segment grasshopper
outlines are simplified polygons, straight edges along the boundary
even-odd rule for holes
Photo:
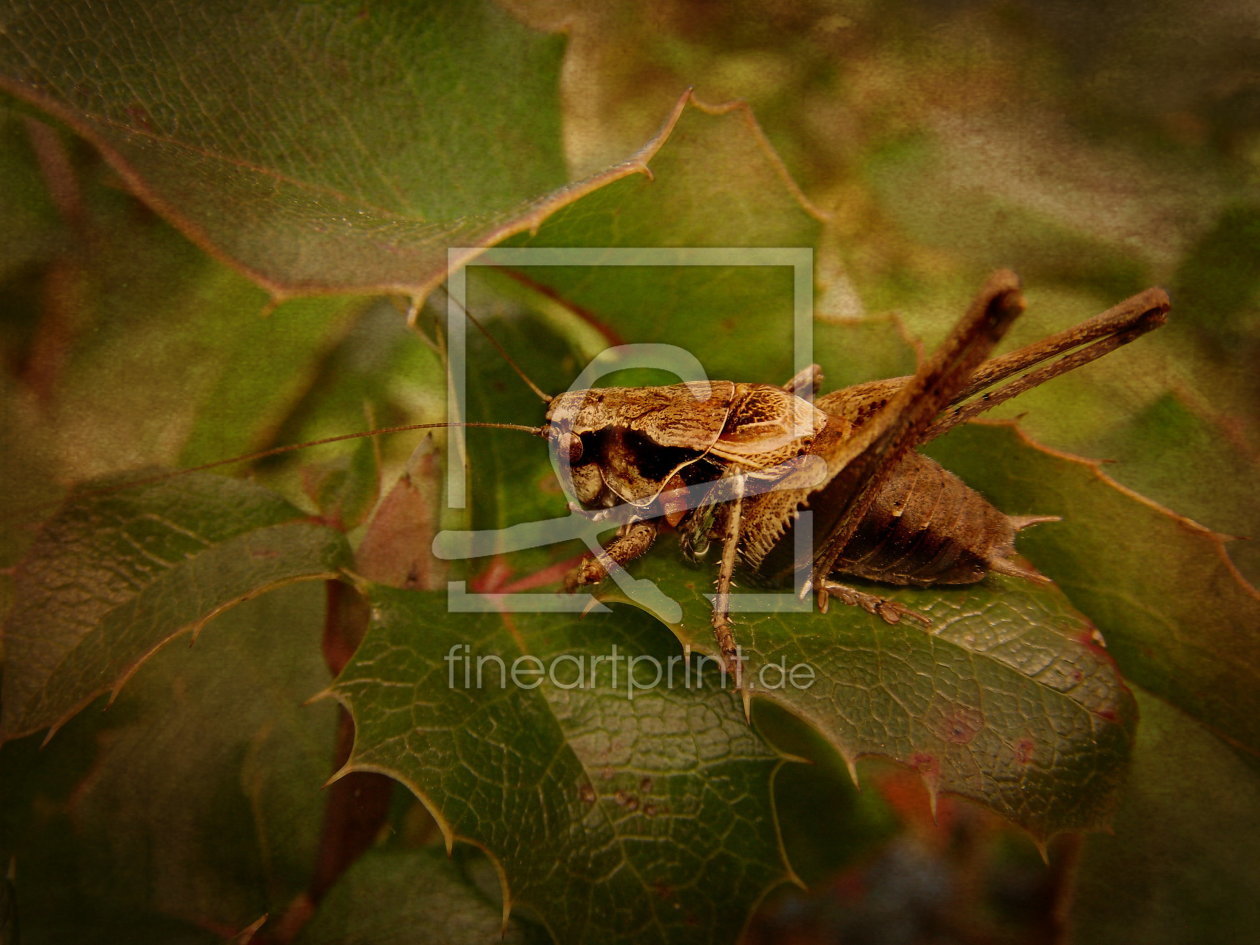
[[[994,273],[943,343],[911,376],[858,384],[813,399],[821,375],[816,365],[781,386],[723,381],[652,387],[578,390],[548,399],[547,426],[538,429],[557,452],[565,491],[585,510],[628,504],[635,510],[599,552],[587,555],[566,577],[567,590],[599,583],[614,569],[647,553],[663,527],[677,528],[685,555],[698,560],[715,543],[721,549],[711,626],[728,675],[742,691],[741,663],[730,614],[730,593],[737,564],[764,580],[781,580],[793,572],[791,531],[802,510],[813,512],[814,543],[800,595],[814,594],[824,612],[831,597],[895,623],[909,619],[930,628],[926,615],[843,582],[845,576],[897,585],[927,586],[977,583],[991,571],[1045,583],[1050,579],[1015,558],[1014,538],[1022,528],[1054,517],[1009,516],[914,448],[1011,397],[1106,354],[1164,323],[1170,303],[1163,290],[1150,289],[1077,326],[1007,355],[989,359],[991,351],[1024,306],[1017,277],[1007,270]],[[793,470],[792,460],[810,459],[826,471],[805,483]]]

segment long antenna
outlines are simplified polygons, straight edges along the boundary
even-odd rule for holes
[[[546,425],[536,427],[506,423],[468,421],[464,422],[436,422],[401,425],[332,436],[306,442],[283,445],[180,469],[116,484],[99,491],[107,493],[136,486],[147,485],[188,474],[233,464],[251,462],[308,448],[343,441],[418,430],[457,427],[517,430],[546,438],[548,429]],[[93,495],[99,490],[92,490]]]
[[[536,427],[507,423],[466,421],[462,422],[437,422],[401,425],[333,436],[306,442],[279,446],[125,482],[101,491],[111,492],[130,487],[150,484],[194,472],[199,472],[228,465],[251,462],[312,447],[355,439],[419,430],[457,427],[517,430],[547,439],[549,427],[545,425]],[[511,368],[544,404],[550,404],[553,398],[541,390],[525,373],[499,342],[472,313],[443,286],[444,294],[461,309],[466,317],[487,339]]]
[[[447,298],[461,309],[468,320],[479,330],[498,352],[503,359],[530,389],[537,396],[546,404],[550,404],[553,398],[545,393],[534,383],[500,343],[470,311],[443,286],[443,291]]]

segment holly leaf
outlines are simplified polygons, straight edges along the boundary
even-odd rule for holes
[[[559,211],[533,232],[506,241],[506,246],[553,251],[551,266],[522,261],[520,276],[545,285],[551,296],[565,301],[569,317],[558,325],[579,338],[573,323],[597,328],[602,346],[624,342],[670,344],[696,356],[712,377],[785,378],[794,372],[793,358],[796,329],[810,327],[815,274],[813,249],[820,240],[826,215],[803,197],[746,105],[711,106],[691,99],[652,161],[652,181],[637,177],[620,180]],[[570,263],[563,254],[566,247],[599,247],[601,252],[584,265]],[[652,262],[635,257],[644,246],[661,252]],[[719,251],[713,258],[688,256],[692,249]]]
[[[329,748],[336,728],[335,706],[305,702],[327,684],[328,675],[318,648],[324,588],[308,584],[286,587],[217,616],[191,646],[170,646],[153,656],[107,712],[84,712],[69,721],[51,742],[41,746],[39,736],[8,742],[0,749],[0,787],[7,801],[0,823],[0,846],[13,864],[23,927],[58,940],[108,939],[155,943],[219,941],[268,911],[276,919],[306,887],[319,841],[325,801],[322,785],[330,770]],[[256,632],[269,625],[279,633]]]
[[[12,324],[28,318],[35,327],[28,346],[6,349],[18,373],[4,377],[5,396],[0,399],[0,468],[8,486],[0,502],[5,523],[46,518],[65,495],[64,484],[146,466],[208,462],[272,444],[317,378],[317,364],[363,321],[363,300],[332,297],[291,300],[263,319],[267,294],[197,249],[118,190],[113,175],[98,167],[85,171],[78,191],[78,217],[54,229],[59,250],[40,277],[36,297],[12,296]],[[72,145],[45,125],[31,121],[32,134],[60,159],[70,161]],[[362,422],[362,400],[373,388],[360,384],[340,424]],[[20,546],[25,533],[6,529],[4,539]],[[378,352],[398,347],[378,342]]]
[[[485,246],[515,232],[517,245],[622,247],[691,245],[707,247],[820,246],[818,215],[797,200],[757,130],[740,111],[714,116],[703,110],[682,112],[673,144],[652,158],[655,184],[638,176],[659,137],[637,158],[577,185],[566,185],[557,82],[563,41],[523,29],[492,6],[425,4],[366,10],[351,6],[308,5],[282,9],[260,4],[228,13],[215,9],[189,11],[170,0],[144,5],[102,6],[78,0],[51,11],[16,2],[0,13],[6,26],[0,38],[0,86],[71,126],[95,144],[135,191],[199,244],[261,282],[273,295],[364,288],[424,291],[446,270],[448,245]],[[932,327],[942,332],[960,310],[973,278],[962,258],[979,266],[996,254],[1026,272],[1078,285],[1105,286],[1112,297],[1146,282],[1143,262],[1133,262],[1134,248],[1147,259],[1171,259],[1183,229],[1164,227],[1162,217],[1205,221],[1220,188],[1163,186],[1165,181],[1143,177],[1143,186],[1159,185],[1169,198],[1142,213],[1099,213],[1119,181],[1139,178],[1097,150],[1041,146],[1062,132],[1042,133],[1043,110],[1018,108],[1025,118],[1005,128],[935,116],[928,147],[914,153],[914,134],[905,135],[909,116],[955,110],[937,94],[944,87],[956,101],[1004,101],[1020,103],[1020,82],[1009,78],[985,89],[991,68],[957,70],[955,52],[942,56],[939,40],[949,32],[933,29],[892,57],[869,45],[879,18],[829,17],[815,29],[795,31],[790,55],[738,36],[742,58],[725,61],[727,73],[752,77],[770,102],[794,101],[790,111],[805,120],[782,124],[811,130],[795,142],[848,166],[841,188],[848,245],[860,244],[871,277],[863,280],[863,294],[906,302],[930,294],[943,315]],[[937,635],[883,626],[856,613],[744,615],[750,651],[762,669],[780,655],[810,660],[827,668],[828,694],[811,687],[789,704],[769,695],[816,726],[851,758],[866,750],[884,752],[918,768],[937,788],[982,796],[1041,836],[1070,824],[1094,824],[1104,817],[1131,731],[1132,707],[1088,627],[1056,594],[997,581],[959,591],[905,592],[907,601],[935,616]],[[651,272],[584,268],[545,274],[536,281],[572,307],[552,303],[543,316],[570,344],[524,338],[528,370],[552,372],[546,386],[554,392],[570,382],[595,348],[610,341],[659,341],[684,345],[717,377],[782,382],[794,367],[794,284],[783,271],[758,271],[757,267],[725,266]],[[1108,565],[1110,550],[1134,539],[1117,529],[1103,546],[1076,545],[1048,566],[1075,582],[1072,597],[1092,618],[1091,582],[1113,601],[1105,610],[1106,636],[1127,670],[1141,665],[1162,640],[1157,624],[1167,622],[1180,657],[1192,648],[1196,610],[1222,603],[1242,622],[1255,617],[1234,595],[1240,585],[1223,581],[1198,598],[1179,580],[1218,580],[1222,573],[1202,555],[1179,544],[1157,572],[1174,586],[1176,607],[1158,601],[1144,618],[1129,619],[1164,590],[1147,579],[1141,600],[1121,600],[1140,564],[1137,550],[1126,548],[1119,571]],[[65,432],[59,458],[73,456],[76,439],[92,436],[100,422],[110,422],[121,447],[164,434],[165,410],[152,410],[152,404],[180,401],[186,376],[201,362],[186,350],[173,352],[158,339],[133,351],[123,370],[103,356],[65,412],[50,421]],[[545,851],[577,849],[576,863],[593,863],[597,853],[556,829],[579,821],[529,819],[547,800],[517,798],[507,777],[478,757],[478,771],[490,770],[503,781],[489,791],[478,781],[460,780],[463,758],[447,752],[448,771],[424,773],[469,793],[478,810],[452,792],[440,802],[494,840],[510,892],[545,889],[569,864],[562,859],[527,862],[523,844],[544,827]],[[250,369],[241,377],[226,369],[218,385],[197,378],[196,391],[224,404],[220,429],[239,424],[256,429],[252,406],[266,397],[267,428],[275,429],[277,414],[293,405],[294,391],[322,392],[324,381],[348,361],[333,357],[317,371],[280,371],[281,384],[255,368],[287,343],[262,333],[240,337],[242,353],[224,356]],[[722,851],[705,868],[678,868],[678,875],[704,876],[712,888],[699,901],[703,909],[722,901],[721,931],[737,929],[743,908],[763,885],[753,879],[755,857],[766,870],[770,805],[763,791],[754,795],[762,832],[747,851],[737,850],[720,817],[708,817],[709,832],[694,828],[695,849]],[[474,463],[474,476],[492,495],[479,497],[474,515],[490,525],[564,510],[545,463],[517,465],[511,452],[528,453],[521,440],[510,441],[490,464]],[[1196,710],[1226,738],[1252,734],[1240,708],[1232,716],[1226,699],[1245,691],[1254,662],[1245,650],[1237,667],[1220,667],[1238,641],[1211,618],[1209,650],[1187,675],[1199,685],[1224,684],[1219,698]],[[1006,511],[1051,511],[1066,506],[1074,517],[1082,494],[1100,491],[1095,483],[1050,479],[1050,491],[1065,487],[1059,501],[1043,503],[1027,479],[1010,481],[1008,494],[986,484],[999,455],[987,449],[959,458],[954,468],[998,496]],[[864,346],[838,356],[825,345],[817,358],[831,375],[830,385],[906,372],[898,344],[881,345],[876,359]],[[236,292],[251,316],[261,300],[238,280],[216,284],[213,278],[192,285],[185,306],[163,307],[157,292],[147,300],[158,320],[175,322],[175,314],[205,312],[201,294],[229,307]],[[542,635],[553,625],[577,633],[563,618],[553,616],[522,622],[521,640],[494,638],[497,653],[591,653],[591,643],[565,637],[570,650],[550,649]],[[682,571],[665,547],[662,556],[642,562],[645,575],[657,564],[670,570],[662,582],[683,574],[679,595],[696,614],[679,632],[704,642],[703,593],[708,574]],[[588,926],[598,932],[628,915],[635,921],[660,906],[652,934],[701,934],[671,925],[674,900],[627,897]],[[636,708],[608,713],[610,731],[642,733],[635,750],[661,736],[651,725],[667,716],[670,736],[690,717],[659,713],[656,704],[635,699]],[[569,62],[566,119],[581,111],[588,125],[563,127],[572,154],[583,150],[583,130],[610,123],[611,107],[594,107],[573,91],[591,76]],[[19,239],[3,246],[3,265],[25,265],[29,237],[33,254],[47,252],[49,209],[41,205],[35,214],[17,218]],[[646,68],[646,60],[628,53],[622,30],[605,29],[605,51],[636,84],[658,86],[669,71]],[[1037,753],[1020,769],[1021,743],[1008,740],[1029,719],[1052,735],[1047,746],[1083,753],[1049,760]],[[409,668],[414,640],[376,628],[400,645],[380,653],[381,678],[421,699],[391,658]],[[506,412],[494,410],[501,378],[484,360],[473,364],[490,420],[526,420],[519,400]],[[588,733],[562,716],[555,692],[532,704],[539,714],[523,716],[545,734]],[[507,577],[519,585],[555,577],[567,550],[535,550],[513,565],[540,573]],[[834,98],[824,93],[837,57],[832,41],[844,35],[845,60],[855,64],[861,81],[842,83],[853,91]],[[343,492],[334,481],[319,491],[331,510],[343,509],[349,522],[363,510],[363,493],[354,482]],[[663,849],[648,849],[661,837],[654,833],[626,862],[655,864],[665,855],[690,855],[668,834]],[[692,68],[678,50],[706,30],[691,29],[692,37],[680,45],[681,30],[650,26],[661,49],[675,53],[679,73]],[[1176,666],[1155,661],[1151,682],[1189,706],[1194,693],[1171,678]],[[372,705],[395,707],[397,719],[421,718],[428,706],[397,701],[382,687],[368,691]],[[202,459],[222,459],[215,433],[193,430],[187,454]],[[698,805],[716,795],[708,781],[692,776],[677,788],[678,796]],[[133,299],[119,289],[117,309],[105,309],[99,324],[116,325],[119,310],[146,308],[145,298]],[[163,351],[161,397],[152,397],[135,378],[147,381],[154,355]],[[1095,186],[1069,193],[1058,173],[1079,177],[1081,164],[1091,165]],[[700,730],[735,739],[726,725],[732,699],[722,695],[713,725]],[[49,279],[47,298],[75,300],[76,281]],[[305,311],[339,320],[348,309],[339,302],[302,304]],[[193,569],[180,567],[170,580],[227,589]],[[606,622],[615,638],[623,623],[647,635],[647,624],[624,611]],[[331,337],[313,328],[298,345],[318,357]],[[497,741],[508,764],[537,771],[536,738],[523,762]],[[1031,141],[1046,171],[1030,189],[1026,172]],[[1232,334],[1241,333],[1246,298],[1228,299]],[[632,782],[614,789],[611,804],[623,813],[630,803]],[[1044,526],[1021,540],[1021,547],[1040,556],[1036,540],[1059,526]],[[118,240],[120,254],[148,262],[147,247],[137,252],[130,238]],[[521,719],[502,717],[492,702],[489,715],[513,733],[525,727]],[[158,613],[174,595],[149,594],[142,606]],[[832,647],[837,640],[857,654],[853,672]],[[606,97],[598,89],[590,98],[599,103],[641,108],[641,103]],[[872,712],[886,712],[892,721],[887,733],[876,732]],[[6,458],[17,468],[7,448],[27,440],[21,428],[5,438]],[[152,416],[131,440],[126,433],[143,409]],[[24,474],[49,467],[59,477],[66,473],[59,461],[25,467]],[[136,282],[134,266],[117,270],[119,287]],[[908,63],[927,67],[911,70],[910,82],[888,80]],[[661,659],[679,654],[663,635],[655,653]],[[782,71],[797,76],[790,88],[768,77]],[[115,589],[103,565],[89,576]],[[998,143],[996,162],[974,144]],[[1229,215],[1220,217],[1223,230],[1244,232]],[[127,577],[141,567],[124,547]],[[1218,243],[1204,242],[1204,258],[1218,259]],[[1053,788],[1043,765],[1064,779],[1061,789]],[[378,361],[366,370],[360,361],[358,377],[383,371]],[[1168,537],[1155,528],[1133,533],[1159,540]],[[1097,724],[1098,741],[1088,744],[1082,732]],[[916,23],[898,25],[897,35],[917,34]],[[108,353],[117,358],[127,353],[125,337]],[[692,27],[712,18],[707,14],[678,21]],[[446,733],[458,744],[473,736],[462,730]],[[387,753],[391,743],[368,740],[367,747]],[[35,180],[25,167],[5,179]],[[176,622],[204,608],[166,614]],[[1083,548],[1092,552],[1077,563],[1065,560]],[[644,763],[634,754],[626,768],[637,773]],[[574,882],[584,890],[596,881],[580,875]],[[565,763],[585,756],[566,746]],[[123,677],[128,670],[105,667],[105,675]],[[547,922],[563,909],[547,902]],[[884,115],[872,130],[866,119],[875,112]],[[154,275],[150,287],[162,289],[165,275]],[[67,584],[72,594],[86,593],[78,581]],[[731,863],[745,864],[743,871],[722,873]],[[487,715],[470,715],[472,732]],[[61,323],[46,319],[53,340]],[[1246,253],[1228,275],[1245,270]],[[907,705],[892,705],[904,688]],[[1091,397],[1098,411],[1112,405]],[[588,43],[592,30],[574,31]],[[895,661],[883,677],[884,657]],[[74,406],[87,407],[76,423]],[[404,751],[397,765],[413,764]],[[1003,77],[1021,74],[1002,66]],[[1105,503],[1090,513],[1112,511]],[[206,335],[224,334],[217,324]],[[958,26],[947,15],[938,22]],[[524,235],[541,222],[537,235]],[[944,159],[945,173],[933,173]],[[134,409],[115,410],[124,401]]]
[[[979,585],[951,588],[909,589],[878,588],[877,592],[931,618],[931,630],[907,621],[893,626],[858,609],[835,603],[826,615],[812,613],[812,601],[799,602],[789,588],[757,603],[757,610],[778,608],[778,613],[743,613],[736,595],[736,636],[746,657],[745,670],[750,694],[770,700],[815,727],[845,759],[855,777],[857,759],[875,754],[917,769],[931,794],[947,792],[977,800],[1024,828],[1041,842],[1057,832],[1095,828],[1106,824],[1125,770],[1137,717],[1132,698],[1088,621],[1073,610],[1061,593],[1012,578],[992,576]],[[674,550],[663,549],[632,570],[636,578],[652,580],[671,598],[682,603],[682,621],[672,627],[686,647],[715,656],[710,624],[712,574],[688,567]],[[613,598],[636,602],[614,591]]]
[[[180,632],[198,630],[208,619],[239,601],[293,581],[335,577],[349,561],[348,546],[340,533],[316,522],[272,492],[247,483],[201,474],[78,497],[45,526],[14,576],[14,604],[4,628],[6,659],[0,732],[5,740],[61,723],[102,692],[117,692],[141,663]]]
[[[0,39],[0,87],[55,116],[93,143],[143,198],[199,244],[233,263],[276,295],[358,289],[428,291],[448,270],[447,247],[485,245],[536,224],[553,209],[604,183],[641,169],[639,162],[617,166],[580,184],[568,185],[562,153],[557,82],[564,40],[526,29],[492,3],[456,4],[433,0],[364,11],[351,5],[252,5],[247,9],[204,7],[193,10],[173,1],[119,8],[78,1],[52,11],[17,3],[4,12],[6,28]],[[74,48],[92,48],[94,56],[65,56]]]
[[[1126,676],[1177,706],[1252,757],[1260,750],[1260,651],[1250,631],[1260,622],[1260,596],[1230,564],[1222,537],[1113,483],[1099,463],[1035,448],[1011,426],[974,424],[941,441],[931,452],[942,462],[967,466],[975,484],[1000,505],[1015,512],[1035,509],[1038,514],[1061,514],[1063,521],[1031,530],[1022,542],[1026,553],[1100,629]],[[966,457],[985,456],[983,465]]]
[[[394,945],[423,945],[432,941],[448,945],[520,945],[527,940],[517,922],[504,929],[501,912],[471,885],[444,851],[431,847],[414,850],[371,850],[350,867],[297,938],[294,945],[375,945],[384,941]]]
[[[1247,582],[1254,585],[1260,577],[1260,548],[1248,537],[1260,534],[1260,507],[1250,486],[1260,474],[1260,458],[1248,448],[1235,420],[1244,418],[1242,414],[1220,415],[1199,410],[1182,390],[1167,392],[1133,415],[1085,454],[1108,458],[1107,475],[1126,487],[1176,509],[1178,513],[1224,536],[1243,536],[1244,540],[1228,541],[1224,549]]]
[[[355,720],[356,739],[346,770],[382,771],[405,784],[432,812],[448,842],[469,841],[486,851],[500,869],[505,907],[538,917],[559,943],[603,941],[729,941],[742,928],[746,906],[788,875],[770,810],[772,776],[781,761],[745,723],[734,700],[712,687],[686,687],[676,643],[649,620],[633,618],[595,625],[550,616],[446,613],[445,595],[370,588],[373,622],[363,643],[330,690]],[[652,685],[651,671],[676,672],[675,686]]]
[[[947,791],[980,800],[1043,840],[1056,832],[1105,825],[1122,778],[1136,721],[1132,701],[1114,664],[1096,640],[1093,627],[1061,594],[993,577],[975,588],[893,591],[889,596],[933,617],[937,633],[889,625],[843,606],[825,618],[808,613],[739,614],[737,637],[749,655],[749,671],[789,674],[793,666],[823,682],[816,686],[782,684],[767,696],[815,726],[852,767],[863,754],[889,757],[920,770],[932,791]],[[667,340],[670,331],[686,336],[715,377],[784,381],[792,369],[791,282],[767,280],[761,291],[778,295],[773,305],[748,306],[749,294],[695,291],[684,318],[661,318],[653,304],[631,305],[685,279],[601,267],[620,292],[606,326],[616,338]],[[541,450],[525,451],[488,434],[475,438],[472,466],[495,481],[474,503],[477,526],[486,529],[562,513]],[[914,362],[891,326],[816,325],[818,344],[811,353],[840,384],[904,373]],[[710,653],[708,575],[688,568],[669,548],[657,548],[630,569],[636,578],[652,580],[667,598],[682,603],[682,618],[657,610],[686,645]],[[668,167],[677,145],[692,159],[678,170],[677,186],[704,189],[707,181],[730,179],[720,158],[710,167],[701,154],[717,151],[717,121],[688,110],[656,162]],[[519,389],[489,352],[480,354],[476,395],[479,419],[521,418]],[[655,192],[632,193],[628,181],[592,197],[592,203],[623,197],[615,220],[635,237],[635,221],[656,213]],[[575,267],[526,273],[565,294],[576,291],[586,304],[602,279]],[[761,225],[808,233],[815,222],[781,187],[774,213],[765,208]],[[748,160],[738,120],[726,114],[722,131],[736,139],[743,179],[758,179],[757,194],[771,192],[774,166]],[[535,368],[548,383],[573,357],[533,342]],[[572,543],[524,558],[520,569],[543,571],[577,550]],[[537,326],[504,323],[507,345],[538,334]],[[554,240],[570,219],[566,211],[545,224],[537,238]],[[723,212],[711,211],[714,240],[736,235],[724,229]],[[506,577],[504,583],[523,586],[530,579]],[[619,240],[620,229],[610,225],[605,235]],[[635,276],[644,288],[629,287]]]
[[[493,3],[459,4],[419,0],[366,13],[352,6],[259,4],[245,10],[206,8],[191,12],[178,2],[110,7],[75,2],[53,15],[35,5],[11,4],[0,41],[0,88],[46,111],[97,146],[138,194],[201,246],[227,259],[277,296],[351,290],[410,291],[423,296],[452,266],[447,247],[465,247],[460,258],[475,256],[475,248],[535,226],[556,209],[617,178],[643,170],[649,151],[571,185],[564,168],[557,83],[564,39],[525,28]],[[92,44],[98,55],[67,58],[61,50]]]

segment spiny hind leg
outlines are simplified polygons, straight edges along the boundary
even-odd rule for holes
[[[897,624],[906,619],[917,622],[926,629],[932,629],[932,621],[928,616],[894,601],[868,593],[828,578],[823,581],[817,595],[819,609],[824,613],[827,611],[829,598],[834,597],[849,606],[857,606],[891,624]]]

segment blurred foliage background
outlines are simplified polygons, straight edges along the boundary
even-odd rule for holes
[[[516,17],[568,37],[561,78],[564,156],[571,179],[598,171],[644,144],[687,86],[707,103],[746,99],[789,172],[828,221],[819,254],[820,316],[837,321],[896,312],[912,335],[933,343],[987,270],[1007,265],[1023,275],[1032,308],[1016,339],[1027,342],[1151,284],[1164,284],[1174,297],[1173,321],[1141,352],[1092,368],[1090,379],[1062,378],[1052,401],[1034,391],[1006,413],[1032,412],[1027,428],[1057,447],[1111,460],[1116,479],[1223,534],[1260,535],[1257,501],[1260,201],[1256,172],[1260,157],[1260,10],[1244,2],[974,0],[803,2],[504,2]],[[15,101],[4,119],[0,149],[0,355],[4,356],[5,458],[23,471],[6,477],[6,522],[54,492],[51,484],[140,462],[204,461],[262,443],[361,427],[361,400],[389,388],[397,401],[424,399],[383,373],[433,379],[438,366],[404,336],[390,307],[317,298],[294,302],[316,315],[301,332],[256,319],[268,296],[160,224],[87,146],[52,131],[30,107]],[[878,790],[854,793],[843,767],[822,761],[807,774],[791,768],[778,786],[780,804],[811,819],[785,822],[792,861],[812,891],[781,890],[763,905],[748,934],[753,942],[1034,942],[1058,940],[1076,841],[1063,841],[1047,869],[1032,845],[974,806],[944,802],[934,823],[917,780],[873,767],[867,778]],[[1164,829],[1169,863],[1199,843],[1188,885],[1147,883],[1128,902],[1104,881],[1135,866],[1113,848],[1096,852],[1075,908],[1091,920],[1075,941],[1114,941],[1145,914],[1144,941],[1187,941],[1212,930],[1255,879],[1235,870],[1232,885],[1219,886],[1232,848],[1197,814]],[[1144,777],[1165,785],[1164,801],[1197,794],[1196,768],[1254,778],[1254,770],[1211,739],[1194,740],[1183,719],[1149,696],[1143,700]],[[106,376],[157,374],[155,359],[172,372],[165,399],[216,394],[224,418],[250,412],[250,430],[212,433],[151,409],[153,389],[133,403],[96,398]],[[173,340],[144,321],[168,317],[194,327],[208,304],[237,318]],[[1254,794],[1199,797],[1229,813],[1246,837],[1255,824]],[[1121,814],[1135,830],[1170,810],[1148,795]],[[83,216],[94,219],[93,280],[78,279]],[[1229,544],[1231,559],[1253,582],[1260,574],[1255,541]],[[307,394],[331,374],[341,379],[338,405],[313,407]],[[66,371],[67,354],[89,333],[97,350],[84,370]],[[64,797],[75,788],[67,770],[52,770],[36,794]],[[322,744],[305,746],[302,764],[322,777]],[[88,745],[95,736],[70,728],[65,758]],[[6,564],[26,540],[16,529],[5,537]],[[304,687],[320,685],[320,667],[305,667]],[[1149,759],[1181,751],[1170,771]],[[53,860],[45,878],[52,889],[62,868]],[[1178,898],[1191,908],[1166,918]]]

